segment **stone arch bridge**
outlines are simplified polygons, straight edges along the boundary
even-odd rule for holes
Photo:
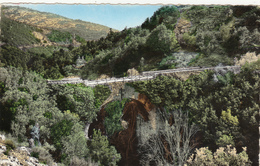
[[[181,77],[181,76],[186,75],[186,79],[190,74],[198,73],[207,70],[216,70],[214,71],[223,70],[227,70],[232,71],[235,73],[239,73],[241,67],[239,66],[219,66],[215,67],[196,67],[182,68],[165,70],[149,71],[145,71],[141,73],[139,74],[141,75],[130,76],[126,77],[116,78],[115,77],[97,80],[84,80],[80,78],[65,78],[61,80],[47,80],[48,85],[49,84],[68,84],[66,83],[75,84],[83,83],[87,86],[94,87],[98,85],[102,85],[119,82],[124,82],[122,83],[128,82],[141,81],[146,80],[150,80],[155,78],[159,75],[165,75],[174,74]]]

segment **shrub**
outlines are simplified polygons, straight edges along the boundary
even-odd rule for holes
[[[256,55],[256,53],[254,52],[247,52],[246,54],[240,57],[240,60],[235,60],[235,65],[241,65],[239,66],[245,65],[246,62],[249,63],[255,62],[260,59],[260,54]]]
[[[187,63],[188,66],[191,66],[195,63],[201,58],[202,54],[197,54],[195,58],[191,59],[190,62]]]
[[[229,109],[226,110],[228,111],[222,111],[221,115],[221,119],[227,123],[231,124],[232,125],[238,126],[239,123],[238,120],[237,116],[232,116],[231,114],[231,110]]]
[[[73,127],[71,131],[69,136],[64,137],[61,142],[62,142],[63,147],[61,151],[69,157],[66,159],[70,159],[72,156],[76,156],[82,158],[86,157],[88,153],[87,142],[84,131],[83,132],[83,127],[78,123],[76,123]]]
[[[86,43],[86,40],[83,38],[77,35],[76,34],[75,40],[78,42],[84,44],[82,43]]]
[[[40,162],[47,163],[45,164],[51,165],[55,162],[54,161],[50,153],[49,152],[50,150],[54,151],[55,149],[55,148],[47,143],[46,142],[43,146],[39,147],[40,146],[36,147],[35,147],[32,149],[31,156],[38,158]]]
[[[162,69],[171,69],[175,68],[176,62],[175,63],[176,58],[173,56],[168,56],[164,58],[163,58],[159,65],[159,68]]]

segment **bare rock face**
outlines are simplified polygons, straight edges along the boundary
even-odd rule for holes
[[[151,103],[151,102],[148,98],[148,97],[143,94],[139,94],[138,97],[138,101],[139,101],[144,104],[144,106],[147,111],[148,112],[149,112],[155,108],[155,105]]]
[[[138,99],[141,101],[134,99],[126,104],[123,111],[123,115],[121,119],[122,126],[124,127],[124,130],[114,134],[109,140],[112,146],[113,145],[121,155],[122,158],[119,164],[120,165],[129,166],[136,165],[134,166],[138,166],[140,165],[139,160],[139,156],[137,152],[137,145],[136,130],[136,126],[137,116],[141,116],[144,120],[144,121],[148,121],[149,119],[149,114],[148,112],[154,107],[149,100],[145,95],[139,95]],[[101,134],[105,134],[104,120],[106,116],[106,113],[104,107],[106,106],[103,106],[99,112],[97,118],[97,120],[93,121],[89,128],[88,135],[91,139],[91,137],[93,133],[93,129],[98,129],[103,133]]]
[[[149,114],[145,108],[145,105],[141,102],[137,100],[132,100],[132,101],[126,104],[124,108],[123,113],[122,119],[126,124],[127,122],[127,127],[125,130],[118,132],[120,133],[115,133],[110,141],[110,143],[116,147],[117,151],[121,154],[122,158],[119,164],[120,165],[130,166],[134,165],[136,166],[140,165],[139,160],[139,156],[137,152],[137,144],[138,144],[136,136],[136,126],[137,116],[139,115],[145,120],[143,121],[147,121],[149,120],[148,115],[149,117]]]
[[[28,154],[27,150],[25,151],[24,147],[19,150],[17,149],[14,151],[9,152],[9,156],[3,155],[5,154],[0,154],[0,165],[3,166],[19,166],[23,165],[34,166],[47,166],[43,164],[40,164],[37,158],[28,156],[27,154]],[[18,152],[19,151],[21,152]]]

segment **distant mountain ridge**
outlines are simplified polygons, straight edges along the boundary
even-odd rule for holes
[[[84,21],[80,20],[75,20],[71,19],[55,14],[44,12],[42,12],[23,7],[13,6],[3,6],[3,11],[6,17],[13,20],[43,29],[52,30],[57,30],[69,32],[72,34],[78,35],[88,41],[93,40],[97,40],[101,38],[102,37],[106,37],[106,36],[109,32],[111,28],[110,28],[106,26],[94,23]],[[116,30],[112,29],[114,30],[112,31],[118,31]]]

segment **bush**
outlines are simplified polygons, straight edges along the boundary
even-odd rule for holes
[[[176,58],[173,56],[168,56],[164,58],[163,58],[159,65],[159,68],[162,69],[171,69],[175,68],[176,62],[175,63]]]
[[[86,40],[83,38],[77,35],[76,34],[75,40],[78,42],[82,44],[86,43]]]
[[[189,66],[191,66],[195,63],[200,59],[202,54],[198,54],[197,56],[196,54],[196,57],[190,60],[191,61],[186,64]]]
[[[69,156],[75,156],[82,157],[86,157],[88,152],[87,146],[87,142],[84,131],[83,132],[83,127],[78,123],[76,123],[72,128],[72,129],[69,136],[64,137],[62,140],[62,144],[63,146],[62,151]]]
[[[138,150],[141,157],[141,161],[142,165],[148,165],[146,164],[156,163],[156,165],[183,165],[194,146],[191,140],[198,130],[198,129],[194,124],[190,125],[189,122],[188,113],[184,113],[180,110],[169,111],[165,109],[161,110],[157,109],[154,123],[148,122],[144,122],[144,120],[138,120],[136,133],[137,131],[138,145],[139,149]],[[171,123],[167,120],[172,118]],[[181,146],[180,141],[182,144]],[[150,114],[151,116],[151,110]]]
[[[39,161],[49,165],[51,165],[55,162],[54,161],[50,153],[49,154],[49,150],[50,150],[54,151],[55,149],[55,148],[47,143],[45,143],[44,146],[39,147],[38,145],[38,147],[34,147],[32,150],[31,155],[32,156],[39,159]]]

